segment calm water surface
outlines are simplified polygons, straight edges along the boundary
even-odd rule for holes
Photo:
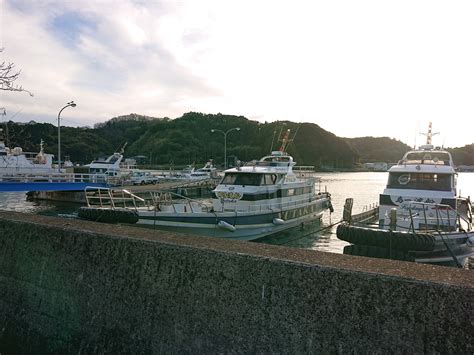
[[[335,210],[333,214],[325,213],[321,223],[314,223],[302,229],[296,228],[273,236],[267,237],[260,241],[266,243],[284,245],[291,247],[305,248],[329,252],[342,253],[343,247],[348,244],[339,240],[335,234],[335,228],[326,228],[331,224],[341,220],[344,203],[346,198],[350,197],[354,198],[354,213],[359,212],[378,201],[378,196],[383,191],[389,174],[385,172],[354,172],[352,173],[322,173],[318,175],[322,178],[321,186],[322,190],[326,189],[331,193],[332,201]],[[80,206],[75,204],[40,201],[26,201],[26,193],[0,193],[0,210],[5,210],[52,215],[70,214],[76,212]],[[474,173],[458,173],[458,189],[462,196],[470,196],[474,199]]]

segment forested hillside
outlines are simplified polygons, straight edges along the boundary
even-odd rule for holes
[[[382,162],[393,163],[398,162],[407,151],[412,148],[400,141],[386,137],[361,137],[359,138],[345,138],[346,142],[356,151],[362,162]]]
[[[211,133],[212,129],[225,131],[238,126],[240,131],[232,131],[227,136],[227,157],[235,156],[242,161],[257,159],[273,150],[277,150],[281,143],[277,140],[287,129],[291,129],[291,137],[295,136],[295,140],[288,145],[288,152],[293,155],[299,165],[313,165],[320,169],[351,168],[355,163],[380,161],[387,162],[397,162],[410,147],[399,141],[385,137],[340,138],[312,123],[277,122],[265,123],[250,120],[242,116],[189,112],[176,119],[151,117],[134,114],[117,117],[93,127],[61,127],[61,150],[63,156],[69,156],[73,162],[85,164],[99,157],[107,156],[118,150],[124,143],[128,143],[124,157],[145,156],[147,163],[154,165],[184,165],[193,163],[202,164],[211,158],[218,164],[224,164],[224,135],[218,132]],[[10,122],[1,125],[8,138],[7,145],[11,147],[20,146],[26,151],[38,152],[40,140],[44,140],[46,153],[57,154],[57,127],[51,124],[31,122],[27,124]],[[474,145],[452,149],[457,164],[474,165],[473,157]]]

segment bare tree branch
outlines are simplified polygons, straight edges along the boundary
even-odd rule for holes
[[[15,80],[16,81],[20,75],[21,71],[16,72],[14,63],[11,63],[3,61],[0,65],[0,90],[26,92],[31,96],[35,96],[29,90],[25,89],[20,85],[13,84]],[[3,52],[4,48],[0,48],[0,52]]]

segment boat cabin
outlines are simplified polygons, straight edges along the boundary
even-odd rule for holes
[[[282,181],[284,174],[266,173],[258,173],[238,171],[233,172],[226,172],[225,175],[220,184],[225,185],[232,185],[253,186],[274,185]]]

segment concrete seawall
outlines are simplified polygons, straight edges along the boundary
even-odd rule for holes
[[[474,353],[474,271],[332,254],[260,244],[181,235],[165,232],[24,214],[0,212],[0,351],[1,355],[19,353],[202,353],[233,352],[322,353]]]

